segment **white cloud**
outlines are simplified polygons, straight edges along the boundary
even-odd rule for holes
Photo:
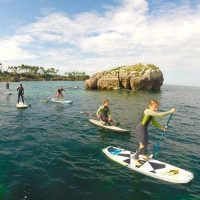
[[[19,28],[14,36],[0,39],[0,56],[1,62],[11,63],[13,64],[28,61],[28,64],[35,64],[49,66],[59,66],[62,71],[66,71],[72,69],[93,73],[110,67],[141,62],[144,63],[153,63],[159,66],[165,71],[172,69],[180,70],[189,67],[199,69],[200,62],[198,58],[200,54],[200,4],[195,9],[195,13],[188,3],[177,6],[165,4],[165,7],[160,6],[157,15],[149,15],[149,9],[148,2],[144,0],[123,0],[123,3],[114,7],[109,7],[104,13],[93,12],[81,13],[72,17],[70,17],[62,13],[51,13],[24,27]]]
[[[3,39],[0,40],[0,58],[1,60],[9,62],[10,61],[23,61],[24,59],[28,59],[36,57],[31,53],[27,51],[22,49],[23,44],[27,44],[25,45],[31,44],[32,40],[33,41],[31,37],[28,35],[17,35],[15,36]]]

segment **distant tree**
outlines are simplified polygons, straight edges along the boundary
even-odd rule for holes
[[[39,67],[39,72],[40,74],[44,74],[45,72],[45,71],[44,67]]]
[[[29,67],[23,64],[22,65],[18,67],[20,72],[24,73],[28,73],[29,68],[27,68]]]
[[[9,68],[8,66],[8,72],[10,69],[11,73],[12,73],[16,74],[18,70],[18,67],[14,66],[10,66]]]

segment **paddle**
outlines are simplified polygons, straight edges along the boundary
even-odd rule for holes
[[[95,115],[97,114],[93,114],[88,112],[80,112],[80,114],[84,114],[88,116],[93,117],[97,119],[100,119]],[[113,119],[112,121],[115,125],[116,126],[120,126],[120,123],[119,122],[115,122]]]
[[[28,103],[27,99],[28,98],[23,95],[24,100],[25,100],[29,107],[31,107],[31,104]]]
[[[55,95],[53,96],[51,95],[41,100],[40,102],[44,103],[48,103],[51,99],[57,97]]]
[[[83,115],[92,116],[90,117],[94,116],[92,115],[97,116],[91,113],[87,112],[80,112],[80,114],[85,114]]]
[[[154,145],[153,150],[153,156],[157,156],[156,155],[160,149],[160,143],[162,139],[162,138],[164,135],[165,131],[163,131],[159,140],[157,144]],[[165,128],[167,129],[168,127],[168,125],[171,119],[172,115],[171,113],[170,116],[166,124]]]

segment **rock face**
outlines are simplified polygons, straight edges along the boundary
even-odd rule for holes
[[[125,66],[119,67],[111,70],[98,73],[95,74],[85,81],[85,88],[88,89],[99,89],[106,90],[106,89],[110,90],[123,88],[126,89],[130,89],[135,91],[142,90],[159,90],[163,83],[164,79],[163,80],[163,75],[159,68],[154,65],[150,64],[146,65],[140,64],[135,64],[137,65]]]

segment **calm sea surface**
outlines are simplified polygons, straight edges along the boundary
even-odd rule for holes
[[[0,200],[106,200],[193,200],[200,199],[200,88],[164,85],[160,92],[150,92],[114,91],[85,91],[83,82],[24,82],[26,102],[32,106],[25,110],[16,110],[17,95],[16,88],[20,83],[11,83],[10,87],[12,92],[11,96],[4,96],[5,84],[0,82]],[[161,112],[175,106],[177,111],[171,119],[169,129],[162,141],[160,150],[157,159],[193,172],[194,176],[193,181],[187,184],[172,184],[148,177],[130,170],[110,160],[102,153],[102,149],[110,145],[122,147],[134,151],[137,147],[137,139],[134,130],[138,117],[146,107],[148,101],[153,98],[157,98],[161,103],[160,108]],[[110,100],[113,117],[123,127],[131,130],[131,134],[127,135],[112,132],[100,129],[89,123],[89,117],[79,112],[86,112],[95,113],[99,106],[106,97]],[[51,97],[59,85],[65,87],[65,97],[73,101],[73,105],[64,105],[53,103],[41,103],[40,100]],[[150,137],[149,152],[154,144],[158,142],[161,131],[151,126],[149,133]],[[168,117],[159,120],[165,125]]]

